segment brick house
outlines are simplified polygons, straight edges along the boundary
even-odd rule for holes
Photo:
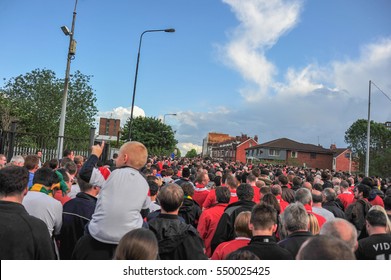
[[[287,138],[281,138],[250,147],[246,149],[246,159],[250,161],[254,159],[279,163],[283,163],[288,165],[301,166],[309,168],[332,169],[333,165],[333,153],[330,149],[326,149],[321,146],[317,146],[317,145],[300,143]]]
[[[248,137],[245,133],[240,136],[232,137],[231,139],[217,143],[213,143],[211,146],[211,156],[213,159],[218,160],[229,162],[237,162],[246,163],[246,153],[245,149],[259,144],[257,143],[258,137],[254,135],[254,138]]]
[[[346,148],[338,148],[333,143],[330,147],[330,150],[334,152],[333,161],[333,167],[332,169],[338,172],[346,172],[353,173],[358,171],[358,165],[356,161],[352,158],[352,152],[350,149]]]

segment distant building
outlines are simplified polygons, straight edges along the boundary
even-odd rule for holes
[[[351,150],[347,148],[338,148],[333,143],[330,147],[330,149],[333,153],[333,167],[332,169],[338,172],[346,172],[353,173],[358,171],[358,165],[356,161],[353,159],[355,159]]]
[[[237,162],[246,163],[246,153],[245,149],[254,146],[258,144],[257,142],[258,138],[256,135],[253,139],[249,137],[245,134],[240,135],[242,136],[231,137],[231,139],[229,140],[211,144],[212,159],[219,160],[229,162]]]
[[[283,163],[288,165],[301,166],[309,168],[332,169],[333,165],[333,153],[330,149],[326,149],[318,145],[300,143],[287,138],[281,138],[250,147],[246,149],[246,157],[249,161],[254,159],[278,163]]]
[[[99,129],[99,134],[97,138],[95,139],[100,140],[104,140],[117,141],[117,139],[120,129],[120,119],[104,118],[100,118]]]
[[[386,121],[388,122],[384,122],[386,123],[384,124],[387,129],[390,130],[391,130],[391,121]]]
[[[227,134],[212,132],[213,133],[208,133],[207,137],[203,139],[202,151],[201,155],[204,157],[208,156],[211,157],[212,157],[212,145],[214,144],[223,142],[228,140],[232,140],[233,137],[232,137]]]

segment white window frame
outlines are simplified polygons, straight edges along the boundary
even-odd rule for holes
[[[275,157],[279,157],[280,155],[280,150],[273,149],[269,149],[269,156]]]
[[[291,158],[297,158],[298,156],[298,152],[294,151],[291,151]]]

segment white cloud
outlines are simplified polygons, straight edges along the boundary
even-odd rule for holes
[[[245,89],[241,90],[241,95],[249,102],[257,101],[266,96],[270,88],[274,83],[273,79],[277,72],[275,65],[266,59],[266,51],[274,45],[282,35],[291,29],[298,23],[301,6],[301,1],[294,1],[288,2],[280,0],[270,0],[266,1],[252,0],[222,0],[229,5],[239,21],[239,26],[232,32],[229,43],[225,46],[220,48],[223,53],[224,61],[230,66],[238,71],[247,80],[255,84],[256,89]]]
[[[126,122],[131,114],[131,107],[126,108],[121,106],[116,108],[115,109],[114,107],[112,111],[100,112],[98,114],[98,118],[100,117],[109,118],[120,119],[121,125],[122,127]],[[145,113],[144,110],[136,106],[134,106],[133,115],[133,117],[137,117],[140,116],[145,117]]]
[[[199,155],[200,152],[201,154],[202,148],[202,146],[191,143],[178,143],[178,145],[177,146],[180,151],[182,156],[185,156],[187,152],[193,149],[195,149]]]

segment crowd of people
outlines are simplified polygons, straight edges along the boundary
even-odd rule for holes
[[[125,143],[110,161],[100,162],[104,143],[93,146],[88,160],[66,149],[62,159],[52,159],[41,163],[42,151],[37,151],[35,155],[14,156],[8,164],[5,156],[0,154],[0,259],[88,260],[223,260],[227,259],[274,260],[391,260],[391,184],[388,178],[368,177],[341,172],[281,165],[232,163],[199,158],[191,159],[184,158],[174,159],[149,155],[145,145],[134,141]]]

